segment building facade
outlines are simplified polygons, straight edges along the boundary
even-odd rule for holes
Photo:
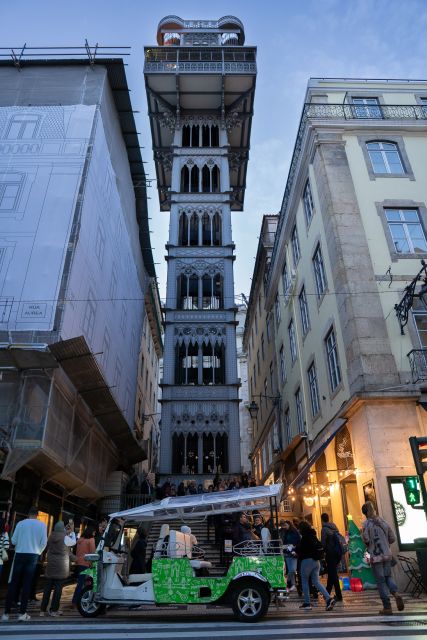
[[[160,473],[165,474],[211,476],[215,473],[235,473],[240,471],[239,388],[236,351],[236,314],[233,278],[234,247],[231,229],[231,211],[242,211],[256,75],[256,48],[244,46],[244,27],[238,19],[228,16],[216,21],[185,21],[173,15],[160,20],[157,35],[158,46],[145,48],[145,76],[161,210],[170,212],[170,225],[167,252],[168,271],[165,316],[165,346],[162,397]]]
[[[19,69],[11,62],[1,62],[0,135],[0,406],[2,437],[2,469],[1,496],[2,506],[24,515],[32,502],[37,502],[49,523],[61,512],[87,513],[87,505],[103,495],[109,474],[146,458],[146,452],[135,436],[134,424],[140,340],[145,296],[155,273],[149,242],[145,178],[122,59],[28,61],[23,58]]]
[[[247,309],[246,303],[236,303],[237,309],[236,319],[237,323],[236,330],[238,376],[240,380],[239,398],[240,400],[239,409],[240,441],[241,471],[247,473],[251,472],[251,455],[253,425],[248,411],[249,399],[249,389],[248,372],[247,353],[243,346],[243,340]]]
[[[254,476],[258,484],[269,483],[275,479],[280,479],[280,471],[275,473],[273,462],[277,451],[283,448],[281,429],[281,400],[278,393],[276,352],[274,346],[274,320],[272,311],[266,312],[265,299],[267,279],[278,219],[278,215],[265,215],[263,218],[254,269],[243,338],[243,348],[247,354],[248,370],[249,401],[257,404],[258,409],[252,418],[252,443],[250,454]]]
[[[309,84],[279,219],[267,287],[266,310],[274,315],[278,386],[282,397],[283,449],[277,456],[284,465],[284,475],[294,510],[320,526],[320,513],[326,510],[342,530],[346,530],[348,515],[361,524],[360,505],[371,498],[384,518],[395,524],[400,549],[412,549],[413,538],[425,533],[425,515],[406,506],[402,484],[402,478],[416,474],[407,438],[426,434],[426,415],[422,398],[425,381],[425,309],[419,301],[409,312],[408,322],[402,332],[395,311],[405,288],[420,269],[420,260],[427,257],[425,154],[427,147],[427,82],[380,80],[312,79]],[[286,366],[278,366],[283,352]]]

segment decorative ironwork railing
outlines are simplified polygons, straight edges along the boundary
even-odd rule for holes
[[[205,72],[212,73],[256,73],[256,49],[250,48],[223,48],[218,47],[204,48],[191,48],[179,47],[173,48],[160,47],[156,48],[146,48],[145,53],[144,73],[150,73]]]
[[[334,120],[338,121],[359,120],[381,120],[385,121],[396,120],[408,121],[427,120],[427,106],[421,105],[369,105],[306,103],[303,109],[295,144],[287,181],[281,207],[271,261],[271,265],[273,265],[277,251],[281,229],[287,216],[289,201],[293,188],[295,176],[299,162],[304,137],[308,122],[315,120]],[[268,278],[268,283],[271,277],[271,269]]]
[[[420,381],[427,381],[427,349],[413,349],[406,355],[409,359],[411,369],[412,381],[414,384]]]

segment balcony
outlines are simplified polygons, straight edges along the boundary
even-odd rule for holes
[[[413,385],[418,382],[427,381],[427,349],[412,349],[407,355],[409,359],[411,370],[412,380]]]
[[[256,74],[256,49],[247,47],[225,48],[218,47],[200,48],[188,48],[182,47],[171,49],[163,47],[151,47],[145,49],[145,58],[144,73],[208,73],[221,74],[225,73]]]

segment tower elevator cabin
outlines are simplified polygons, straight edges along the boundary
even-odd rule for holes
[[[234,245],[232,240],[231,211],[242,211],[243,207],[256,76],[256,47],[244,47],[244,25],[235,17],[227,16],[217,20],[183,20],[176,16],[167,16],[160,21],[157,32],[157,46],[146,47],[144,71],[161,212],[170,211],[169,240],[167,246],[167,296],[165,310],[164,364],[162,395],[160,474],[181,477],[198,475],[197,481],[215,474],[239,473],[240,469],[239,388],[236,353],[236,312],[233,277]]]

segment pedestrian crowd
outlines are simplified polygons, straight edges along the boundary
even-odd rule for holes
[[[77,581],[71,604],[76,607],[84,584],[84,572],[91,564],[84,557],[95,552],[107,526],[107,519],[101,516],[96,527],[87,522],[80,535],[76,534],[73,521],[57,521],[48,537],[46,525],[38,519],[38,508],[32,507],[27,518],[17,523],[10,539],[5,521],[0,517],[0,577],[4,564],[9,561],[10,545],[14,547],[13,563],[11,567],[2,621],[8,621],[12,608],[19,607],[18,621],[26,621],[31,618],[27,612],[28,602],[37,598],[35,592],[36,569],[41,555],[46,552],[45,578],[39,616],[50,615],[54,617],[61,615],[60,604],[63,586],[70,575],[70,562],[74,562]],[[281,548],[285,559],[288,591],[297,591],[303,599],[300,609],[307,611],[312,608],[311,601],[321,594],[325,601],[327,611],[332,610],[336,603],[343,601],[338,574],[338,566],[347,550],[346,541],[326,512],[321,515],[322,526],[320,540],[309,522],[303,519],[281,520],[277,531],[271,518],[265,520],[261,513],[220,514],[211,516],[208,522],[208,533],[213,524],[216,542],[222,544],[224,540],[231,539],[234,545],[251,541],[264,541],[264,530],[275,549]],[[392,577],[393,558],[390,546],[395,540],[394,533],[386,521],[376,515],[373,504],[367,501],[362,508],[365,519],[362,530],[362,536],[383,605],[380,615],[390,615],[392,611],[390,595],[394,598],[398,611],[404,610],[403,600]],[[131,561],[130,573],[146,573],[146,530],[140,526],[129,548]],[[224,491],[252,485],[252,479],[246,474],[224,482],[217,474],[206,492]],[[173,483],[169,479],[158,489],[164,497],[172,495]],[[179,495],[191,494],[196,486],[190,482]],[[327,577],[326,588],[320,580],[321,566]],[[195,545],[197,540],[188,527],[184,526],[181,531],[193,536]]]

